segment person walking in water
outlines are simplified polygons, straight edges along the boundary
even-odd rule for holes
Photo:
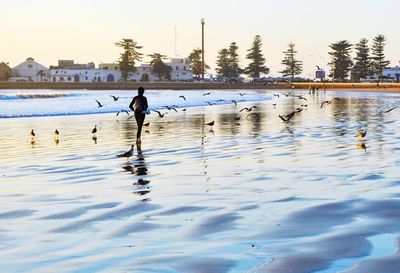
[[[141,144],[141,134],[142,128],[147,110],[148,108],[147,98],[143,95],[145,91],[143,87],[139,87],[138,90],[138,95],[134,97],[132,101],[129,106],[129,107],[134,113],[135,118],[137,123],[137,135],[136,142],[137,144]]]

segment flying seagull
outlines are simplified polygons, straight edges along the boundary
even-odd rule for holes
[[[105,105],[101,104],[97,99],[96,101],[97,103],[99,108],[103,107]]]
[[[158,113],[159,117],[162,118],[167,114],[169,114],[167,112],[163,114],[160,112],[156,110],[152,110],[157,113]]]
[[[246,107],[240,110],[239,112],[241,112],[245,110],[248,112],[252,111],[253,108],[257,108],[257,106],[251,106],[250,108]]]
[[[126,113],[129,117],[130,116],[129,112],[125,110],[121,110],[117,112],[116,116],[120,116],[118,115],[122,112]]]
[[[289,114],[284,116],[280,115],[279,114],[279,119],[280,117],[282,121],[287,122],[291,120],[289,119],[292,119],[296,112],[294,110],[293,112]]]
[[[325,101],[321,104],[320,108],[321,108],[326,104],[330,105],[328,104],[330,104],[335,100],[340,100],[340,98],[334,98],[329,101]]]
[[[384,113],[388,113],[397,108],[397,106],[396,106],[394,107],[393,107],[385,111]]]
[[[181,95],[178,97],[184,99],[185,102],[186,100],[185,96]]]
[[[113,99],[114,101],[118,101],[119,97],[113,96],[115,95],[110,95]]]
[[[176,108],[175,108],[172,106],[161,106],[168,109],[169,110],[175,110],[173,111],[177,112]],[[175,105],[174,104],[174,106],[175,106]]]

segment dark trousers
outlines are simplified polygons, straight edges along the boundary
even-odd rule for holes
[[[137,124],[138,129],[137,130],[137,138],[140,138],[141,136],[142,127],[145,119],[145,114],[140,112],[136,112],[134,113]]]

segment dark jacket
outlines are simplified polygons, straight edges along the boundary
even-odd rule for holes
[[[132,111],[136,111],[134,109],[134,105],[136,100],[140,100],[140,103],[142,107],[141,111],[146,111],[148,108],[147,98],[144,96],[135,96],[129,106],[129,107]]]

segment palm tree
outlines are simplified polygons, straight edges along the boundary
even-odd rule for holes
[[[40,69],[37,73],[37,76],[40,76],[40,81],[42,82],[43,81],[43,77],[46,75],[45,71],[41,69],[41,71]]]

